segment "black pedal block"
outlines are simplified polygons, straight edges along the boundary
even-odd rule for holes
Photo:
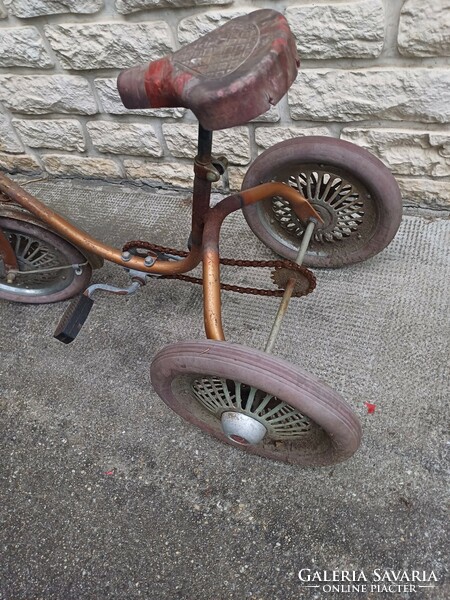
[[[55,331],[54,336],[56,339],[66,344],[70,343],[75,339],[85,322],[94,303],[93,299],[83,294],[74,298],[69,305],[61,318],[59,323]]]

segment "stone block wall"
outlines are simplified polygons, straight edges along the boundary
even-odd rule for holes
[[[214,148],[229,157],[231,189],[238,189],[247,165],[257,154],[279,140],[316,133],[348,140],[367,148],[389,166],[401,186],[406,203],[450,210],[450,0],[272,0],[0,0],[0,168],[7,171],[120,180],[132,179],[158,185],[191,186],[193,156],[196,137],[196,118],[184,108],[129,111],[122,106],[114,82],[120,69],[154,59],[192,41],[231,18],[259,8],[273,7],[286,15],[296,38],[303,68],[287,96],[277,106],[247,126],[216,132]]]

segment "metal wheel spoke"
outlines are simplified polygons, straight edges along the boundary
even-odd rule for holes
[[[252,407],[256,392],[257,392],[257,389],[253,387],[251,387],[250,390],[245,407],[244,408],[245,411],[251,411],[251,407]]]
[[[303,188],[303,186],[301,182],[300,177],[297,173],[295,177],[296,181],[298,190],[301,191]]]
[[[286,405],[285,404],[286,409],[287,409],[285,413],[275,418],[271,419],[270,420],[270,421],[272,425],[280,422],[285,422],[288,417],[293,415],[292,414],[292,409]]]
[[[346,200],[352,196],[353,193],[354,195],[353,189],[352,189],[344,195],[339,198],[333,205],[333,208],[336,209],[340,208],[341,206],[345,204]]]
[[[339,214],[343,215],[347,215],[351,216],[352,215],[357,214],[361,217],[361,213],[357,211],[361,211],[361,206],[358,205],[354,203],[351,203],[344,207],[343,207],[339,210]]]
[[[35,258],[35,256],[39,253],[40,249],[39,247],[40,246],[36,247],[28,257],[28,260],[32,262]]]
[[[331,197],[325,198],[325,202],[330,205],[334,207],[333,201],[335,200],[342,190],[346,183],[341,180],[341,182],[332,194]]]
[[[22,250],[22,255],[23,257],[27,257],[27,254],[29,249],[33,242],[34,241],[29,238],[27,239],[24,238],[24,246]]]
[[[307,198],[309,201],[312,197],[311,184],[312,175],[312,172],[306,172],[305,174],[306,182]]]
[[[325,200],[328,195],[332,185],[335,179],[334,177],[329,176],[329,179],[326,185],[325,189],[319,199],[321,200]]]
[[[226,405],[231,407],[234,403],[234,398],[232,398],[229,392],[228,387],[225,380],[224,379],[220,379],[221,385],[221,389],[219,390],[219,394],[223,394],[223,396],[225,396]]]
[[[21,254],[20,251],[20,239],[18,235],[14,236],[14,234],[11,237],[12,240],[15,236],[15,252],[16,256],[19,256]]]
[[[314,200],[318,201],[320,194],[320,192],[324,175],[322,172],[318,172],[317,175],[317,179],[316,188],[314,196]]]
[[[242,406],[241,389],[241,383],[239,382],[234,382],[235,390],[235,398],[237,408]]]
[[[264,413],[264,418],[271,421],[270,417],[273,415],[278,414],[284,403],[280,403],[274,408],[270,410],[266,413]]]
[[[32,263],[35,268],[39,268],[40,267],[44,268],[48,267],[53,266],[54,262],[54,257],[48,253],[45,253],[42,255],[36,260]]]
[[[262,401],[258,406],[255,411],[256,416],[257,415],[260,415],[269,402],[272,400],[273,396],[269,394],[266,394],[266,395]]]
[[[210,381],[214,392],[211,397],[214,402],[214,398],[218,396],[218,397],[223,399],[225,405],[232,406],[233,402],[230,396],[228,389],[224,380],[219,378],[217,379],[213,377]]]

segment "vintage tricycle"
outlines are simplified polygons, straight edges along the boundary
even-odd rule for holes
[[[347,459],[358,449],[361,437],[360,421],[338,393],[300,368],[270,354],[291,296],[308,295],[315,287],[315,277],[306,267],[338,267],[366,260],[387,247],[400,225],[402,206],[399,188],[387,168],[367,151],[345,141],[324,137],[302,137],[279,143],[259,155],[247,171],[241,191],[210,207],[211,187],[227,169],[226,157],[212,155],[212,131],[245,124],[264,113],[284,96],[297,76],[299,64],[295,41],[284,16],[266,8],[232,20],[185,47],[152,63],[122,71],[118,78],[118,90],[126,108],[187,107],[199,119],[198,154],[195,158],[191,233],[187,253],[133,240],[120,249],[105,245],[50,209],[4,175],[0,175],[0,299],[33,304],[72,300],[55,332],[55,338],[67,343],[75,338],[87,316],[96,288],[122,294],[133,293],[152,277],[193,278],[185,274],[202,263],[206,341],[184,341],[164,347],[151,362],[151,379],[156,392],[178,414],[224,442],[264,457],[302,465],[327,465]],[[225,341],[221,317],[221,286],[220,264],[270,265],[277,290],[236,289],[282,297],[264,352]],[[252,231],[282,258],[274,261],[234,261],[219,256],[219,235],[223,220],[231,213],[241,208]],[[129,275],[131,285],[122,289],[109,285],[89,285],[93,269],[101,267],[104,259],[124,267]]]

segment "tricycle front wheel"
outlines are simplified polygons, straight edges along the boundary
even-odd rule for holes
[[[151,378],[154,389],[166,404],[185,419],[225,443],[262,457],[304,466],[323,466],[347,460],[358,449],[361,439],[361,427],[358,419],[340,395],[316,378],[300,368],[272,355],[240,345],[222,341],[205,340],[171,344],[162,349],[155,357],[151,366]]]
[[[271,181],[283,182],[298,190],[312,204],[323,220],[323,224],[317,225],[303,263],[310,267],[338,267],[363,261],[377,254],[391,242],[399,227],[402,214],[402,201],[398,185],[389,170],[375,157],[366,150],[346,141],[319,136],[291,139],[277,144],[262,153],[249,168],[242,187],[246,189]],[[295,261],[305,228],[296,215],[288,201],[280,197],[274,197],[243,208],[243,212],[250,228],[266,245],[285,258]]]

